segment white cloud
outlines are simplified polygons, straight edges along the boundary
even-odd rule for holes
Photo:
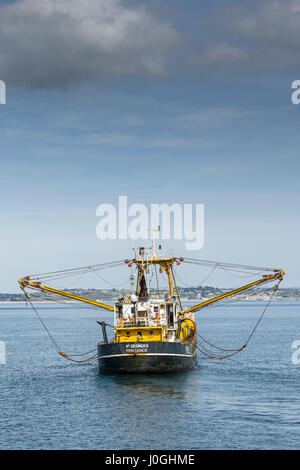
[[[227,122],[233,119],[239,119],[249,115],[248,111],[247,113],[238,109],[229,107],[219,108],[205,108],[196,112],[192,113],[183,114],[176,117],[176,123],[186,128],[193,128],[197,127],[206,128],[211,128],[221,126]]]
[[[246,8],[233,7],[226,10],[221,14],[220,19],[221,20],[227,35],[229,34],[235,38],[233,42],[237,43],[241,53],[240,62],[247,55],[247,65],[249,68],[268,69],[286,69],[292,67],[298,67],[299,63],[300,23],[300,0],[265,0],[259,2],[257,6],[250,4],[250,7]]]
[[[89,79],[98,79],[125,76],[164,76],[168,66],[168,54],[181,40],[180,35],[168,24],[159,22],[142,6],[129,7],[127,3],[117,0],[20,0],[15,3],[0,5],[0,63],[1,77],[9,84],[40,88],[64,87],[73,82]]]
[[[231,66],[242,61],[246,60],[247,56],[246,52],[240,48],[234,45],[230,45],[225,43],[221,43],[217,44],[210,44],[203,47],[200,53],[196,54],[190,58],[189,62],[191,66],[205,66],[214,67],[227,66]]]
[[[258,70],[285,70],[299,67],[300,21],[300,0],[262,0],[256,1],[252,0],[244,3],[238,2],[228,7],[216,9],[212,17],[207,22],[209,27],[205,39],[200,45],[197,52],[191,58],[189,62],[191,66],[207,69],[215,68],[236,67]]]

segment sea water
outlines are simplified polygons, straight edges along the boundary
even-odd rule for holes
[[[300,338],[300,301],[273,301],[247,348],[235,357],[222,361],[211,360],[198,353],[198,367],[188,372],[158,375],[100,375],[97,364],[80,366],[61,358],[31,308],[19,303],[0,304],[0,340],[5,342],[6,364],[0,364],[0,449],[269,449],[295,449],[300,447],[300,368],[292,345]],[[101,337],[101,328],[95,321],[100,320],[112,321],[111,314],[100,310],[40,303],[35,306],[62,350],[69,354],[79,353],[93,349]],[[218,346],[231,349],[242,346],[265,306],[264,302],[235,302],[204,310],[196,314],[200,334]]]

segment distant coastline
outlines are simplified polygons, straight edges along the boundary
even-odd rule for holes
[[[200,303],[227,292],[227,289],[223,289],[209,286],[198,286],[200,287],[188,288],[179,287],[179,292],[182,302],[193,302]],[[101,302],[109,302],[114,303],[125,294],[125,291],[120,289],[81,289],[71,289],[67,291],[78,296]],[[273,288],[261,291],[257,291],[253,294],[245,293],[241,293],[238,297],[230,299],[233,301],[268,301]],[[276,294],[275,299],[278,300],[300,300],[300,288],[280,288]],[[10,294],[12,293],[0,293],[0,304],[25,303],[24,294],[20,293]],[[36,302],[53,303],[53,300],[57,300],[57,296],[52,298],[50,294],[31,292],[31,300]],[[74,301],[66,299],[61,302],[68,303],[74,303]]]

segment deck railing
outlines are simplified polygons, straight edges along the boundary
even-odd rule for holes
[[[162,326],[160,322],[160,318],[148,321],[150,320],[146,319],[137,319],[137,321],[132,320],[128,321],[123,320],[123,318],[118,318],[116,321],[116,326],[119,327],[129,327],[127,328],[134,327],[157,327]]]

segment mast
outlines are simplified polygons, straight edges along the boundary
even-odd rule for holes
[[[153,254],[152,256],[154,259],[157,258],[156,249],[156,243],[155,232],[160,232],[160,227],[159,225],[156,229],[152,224],[151,228],[152,242],[152,250]]]

